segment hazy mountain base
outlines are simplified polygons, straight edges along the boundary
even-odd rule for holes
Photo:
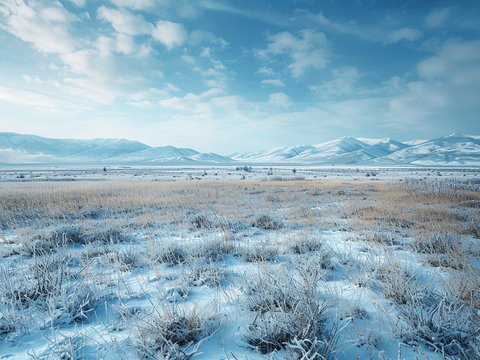
[[[474,359],[479,357],[480,293],[479,260],[479,182],[473,177],[446,178],[437,172],[428,179],[411,177],[402,181],[373,181],[374,177],[359,181],[204,181],[200,182],[98,181],[4,183],[0,189],[2,222],[0,307],[0,354],[12,359],[165,359],[188,359],[195,354],[197,359],[351,359],[355,358],[408,359]]]

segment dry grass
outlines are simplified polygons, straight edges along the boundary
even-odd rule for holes
[[[319,280],[326,281],[331,270],[353,271],[343,280],[375,291],[398,309],[405,322],[421,320],[431,324],[430,319],[408,316],[413,308],[423,310],[431,306],[421,300],[433,294],[394,253],[401,250],[433,272],[448,274],[444,293],[439,294],[439,299],[457,299],[467,309],[480,309],[478,269],[471,265],[480,252],[467,243],[478,242],[479,192],[456,185],[450,188],[446,182],[431,189],[427,184],[373,181],[251,181],[192,181],[180,182],[138,181],[109,181],[5,183],[0,187],[0,227],[18,235],[16,251],[33,259],[36,255],[53,256],[60,247],[83,247],[79,260],[85,275],[97,264],[127,272],[141,266],[162,266],[165,279],[176,271],[180,273],[178,286],[170,288],[180,297],[186,298],[190,287],[210,286],[216,291],[235,277],[224,268],[223,260],[236,256],[236,261],[261,268],[271,264],[276,266],[286,261],[296,266],[293,273],[302,275],[302,286],[295,287],[291,279],[269,274],[261,278],[259,283],[249,278],[251,286],[244,289],[249,311],[260,314],[251,323],[246,340],[261,352],[284,348],[299,356],[313,349],[321,349],[329,338],[337,340],[321,326],[307,335],[299,330],[317,310],[319,323],[324,321],[318,303],[308,303],[317,291]],[[161,310],[154,319],[146,314],[136,317],[139,342],[134,344],[144,356],[179,354],[179,348],[191,343],[200,343],[209,332],[210,318],[201,324],[195,314],[174,314]],[[353,249],[359,243],[366,253],[377,249],[379,254],[392,254],[392,258],[367,267],[361,258],[342,260],[322,236],[324,230],[348,231]],[[183,329],[202,329],[199,333],[192,332],[184,339],[170,337],[171,324]],[[415,334],[437,348],[443,344],[430,339],[438,330],[433,326],[429,334]],[[15,289],[1,289],[6,297],[24,299],[15,294],[29,290]],[[123,236],[132,231],[140,235],[145,229],[146,239]],[[189,242],[176,242],[177,234],[188,234]],[[264,345],[263,335],[273,337],[274,346]],[[37,302],[38,289],[28,298],[29,303]],[[0,331],[14,331],[0,322]],[[12,318],[22,303],[11,307]],[[431,316],[443,315],[444,308],[438,306],[439,311]],[[69,307],[61,305],[62,313],[69,313]],[[302,292],[309,293],[298,298],[290,297]],[[21,327],[21,323],[8,322],[15,328]],[[469,350],[473,343],[462,339]],[[143,252],[137,252],[136,246],[144,246]],[[474,324],[479,321],[468,311]],[[281,299],[281,306],[273,302]]]

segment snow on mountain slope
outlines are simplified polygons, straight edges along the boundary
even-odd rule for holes
[[[33,159],[54,160],[59,161],[64,158],[80,160],[101,160],[126,153],[143,150],[149,148],[149,146],[136,141],[132,141],[124,139],[99,139],[87,140],[65,139],[54,139],[41,137],[33,135],[25,135],[13,133],[0,133],[0,149],[5,150],[0,152],[0,158],[0,162],[5,162],[5,157],[6,149],[14,150],[16,154],[17,160],[23,160],[20,158]],[[5,156],[1,157],[2,152]]]
[[[402,142],[404,143],[404,144],[413,146],[414,145],[418,145],[420,144],[429,141],[426,139],[417,139],[415,140],[411,140]]]
[[[33,135],[25,135],[13,133],[0,133],[0,163],[94,163],[98,162],[107,163],[157,165],[163,165],[213,163],[232,163],[230,158],[211,153],[207,154],[202,154],[195,150],[186,148],[177,148],[172,146],[152,147],[139,142],[122,139],[96,139],[90,140],[56,139],[45,138]]]
[[[314,145],[302,145],[286,147],[278,147],[267,151],[235,153],[229,157],[211,153],[203,153],[187,148],[177,148],[172,146],[152,147],[139,142],[122,139],[102,139],[84,140],[52,139],[31,135],[23,135],[12,133],[0,133],[0,163],[56,163],[73,164],[86,163],[148,165],[179,165],[252,163],[263,164],[322,165],[375,165],[394,166],[403,165],[426,166],[480,166],[480,136],[455,134],[430,140],[416,140],[401,142],[389,138],[373,139],[347,136]]]
[[[149,149],[111,158],[108,160],[113,163],[131,164],[142,163],[150,165],[162,165],[189,164],[221,163],[231,163],[233,159],[212,153],[201,153],[195,150],[187,148],[178,148],[171,146],[166,146],[162,147],[154,147]]]
[[[249,161],[261,163],[283,163],[316,164],[353,164],[388,155],[397,150],[408,146],[395,140],[387,139],[359,139],[348,136],[315,145],[304,145],[274,149],[269,151],[254,153],[234,154],[233,159],[240,161]]]
[[[455,133],[450,135],[430,140],[398,151],[384,157],[373,160],[372,163],[383,164],[401,164],[424,165],[476,166],[480,166],[480,139],[470,136]]]

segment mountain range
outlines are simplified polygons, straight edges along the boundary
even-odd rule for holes
[[[90,140],[56,139],[14,133],[0,132],[0,163],[7,164],[98,164],[153,165],[232,165],[237,164],[290,165],[360,165],[383,166],[480,166],[480,136],[465,135],[455,133],[450,135],[429,140],[414,140],[402,142],[387,138],[378,139],[358,138],[347,136],[314,145],[302,145],[276,148],[265,151],[241,153],[235,153],[224,156],[213,153],[202,153],[192,149],[169,146],[152,147],[137,141],[122,139],[94,139]]]

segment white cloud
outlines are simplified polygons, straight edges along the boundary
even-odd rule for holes
[[[138,60],[137,56],[118,56],[110,52],[102,53],[93,49],[87,49],[60,55],[60,58],[74,76],[65,77],[63,80],[66,85],[63,89],[76,96],[82,96],[101,103],[108,103],[117,98],[129,98],[132,94],[143,90],[145,86],[145,81],[143,73],[143,68],[138,67]],[[162,74],[150,70],[150,77],[154,76],[158,77]],[[149,57],[145,56],[142,61],[149,62]]]
[[[135,53],[144,55],[150,51],[149,49],[143,46],[139,46],[135,43],[134,39],[130,36],[122,33],[117,33],[114,37],[100,36],[95,43],[95,47],[102,53],[107,53],[114,52],[127,55],[133,54]]]
[[[60,110],[67,109],[79,109],[78,106],[66,101],[56,99],[49,96],[34,92],[16,89],[14,88],[0,87],[0,100],[3,101],[29,106],[37,108],[48,109]]]
[[[125,7],[130,8],[134,10],[145,10],[153,8],[155,5],[155,0],[133,0],[135,1],[129,0],[111,0],[111,3],[119,7]]]
[[[285,109],[291,106],[293,103],[289,96],[286,94],[282,92],[276,92],[278,93],[273,93],[269,95],[269,97],[268,104],[273,106],[278,107]]]
[[[423,61],[418,64],[417,69],[420,76],[429,80],[443,80],[452,85],[469,85],[480,84],[480,40],[463,42],[458,40],[449,40],[442,46],[437,55]]]
[[[97,14],[98,18],[111,23],[113,28],[117,31],[129,35],[138,35],[147,34],[151,32],[153,28],[152,24],[148,22],[140,15],[133,14],[128,11],[124,9],[111,9],[104,6],[98,7]]]
[[[336,69],[332,71],[333,78],[331,80],[325,81],[318,85],[314,85],[309,87],[316,95],[327,98],[334,96],[353,93],[355,83],[357,82],[360,77],[360,73],[356,68],[352,67],[345,67],[347,68]]]
[[[268,36],[269,43],[266,49],[257,51],[260,57],[267,59],[272,55],[285,55],[289,57],[291,62],[288,67],[291,72],[292,76],[297,78],[302,76],[306,70],[313,69],[322,69],[328,64],[329,52],[327,48],[327,40],[324,34],[313,30],[300,30],[297,36],[289,32],[283,32]]]
[[[215,99],[215,96],[222,94],[223,90],[219,88],[212,88],[198,95],[197,94],[189,93],[182,97],[174,97],[160,101],[160,105],[167,108],[184,111],[195,113],[210,113],[213,109],[211,104],[213,99]]]
[[[80,8],[83,8],[85,6],[86,2],[86,0],[67,0],[76,6]]]
[[[23,80],[29,83],[34,83],[41,84],[42,82],[38,76],[31,76],[27,74],[22,74],[22,76]]]
[[[266,80],[262,80],[261,83],[263,85],[269,85],[281,87],[284,87],[285,85],[283,81],[279,79],[264,79]]]
[[[276,74],[275,73],[272,68],[263,66],[257,70],[257,74],[264,75],[268,75],[266,76],[272,75]]]
[[[221,61],[209,57],[210,64],[213,65],[209,68],[203,69],[199,67],[195,67],[194,70],[198,72],[202,77],[203,82],[209,87],[220,88],[225,88],[227,85],[227,80],[226,69],[224,65]]]
[[[446,21],[449,17],[452,11],[448,8],[444,8],[442,9],[437,9],[433,11],[426,17],[425,21],[425,25],[429,28],[436,28],[445,23]]]
[[[210,43],[218,46],[221,48],[227,47],[228,43],[228,42],[212,33],[208,31],[202,30],[195,30],[190,33],[189,38],[189,44],[193,46],[197,46],[206,43]]]
[[[155,27],[151,35],[168,49],[183,45],[187,38],[187,32],[181,24],[163,20],[157,22]]]
[[[402,29],[395,30],[389,33],[386,37],[384,41],[384,44],[391,44],[402,41],[414,41],[422,37],[422,33],[419,30],[411,28],[400,28]]]
[[[68,31],[71,23],[78,20],[76,16],[67,11],[59,2],[48,2],[48,5],[38,2],[25,3],[23,0],[17,1],[8,1],[0,5],[0,9],[6,18],[6,24],[5,29],[22,40],[30,43],[38,50],[45,53],[63,53],[71,51],[75,49],[77,45],[75,40]]]

